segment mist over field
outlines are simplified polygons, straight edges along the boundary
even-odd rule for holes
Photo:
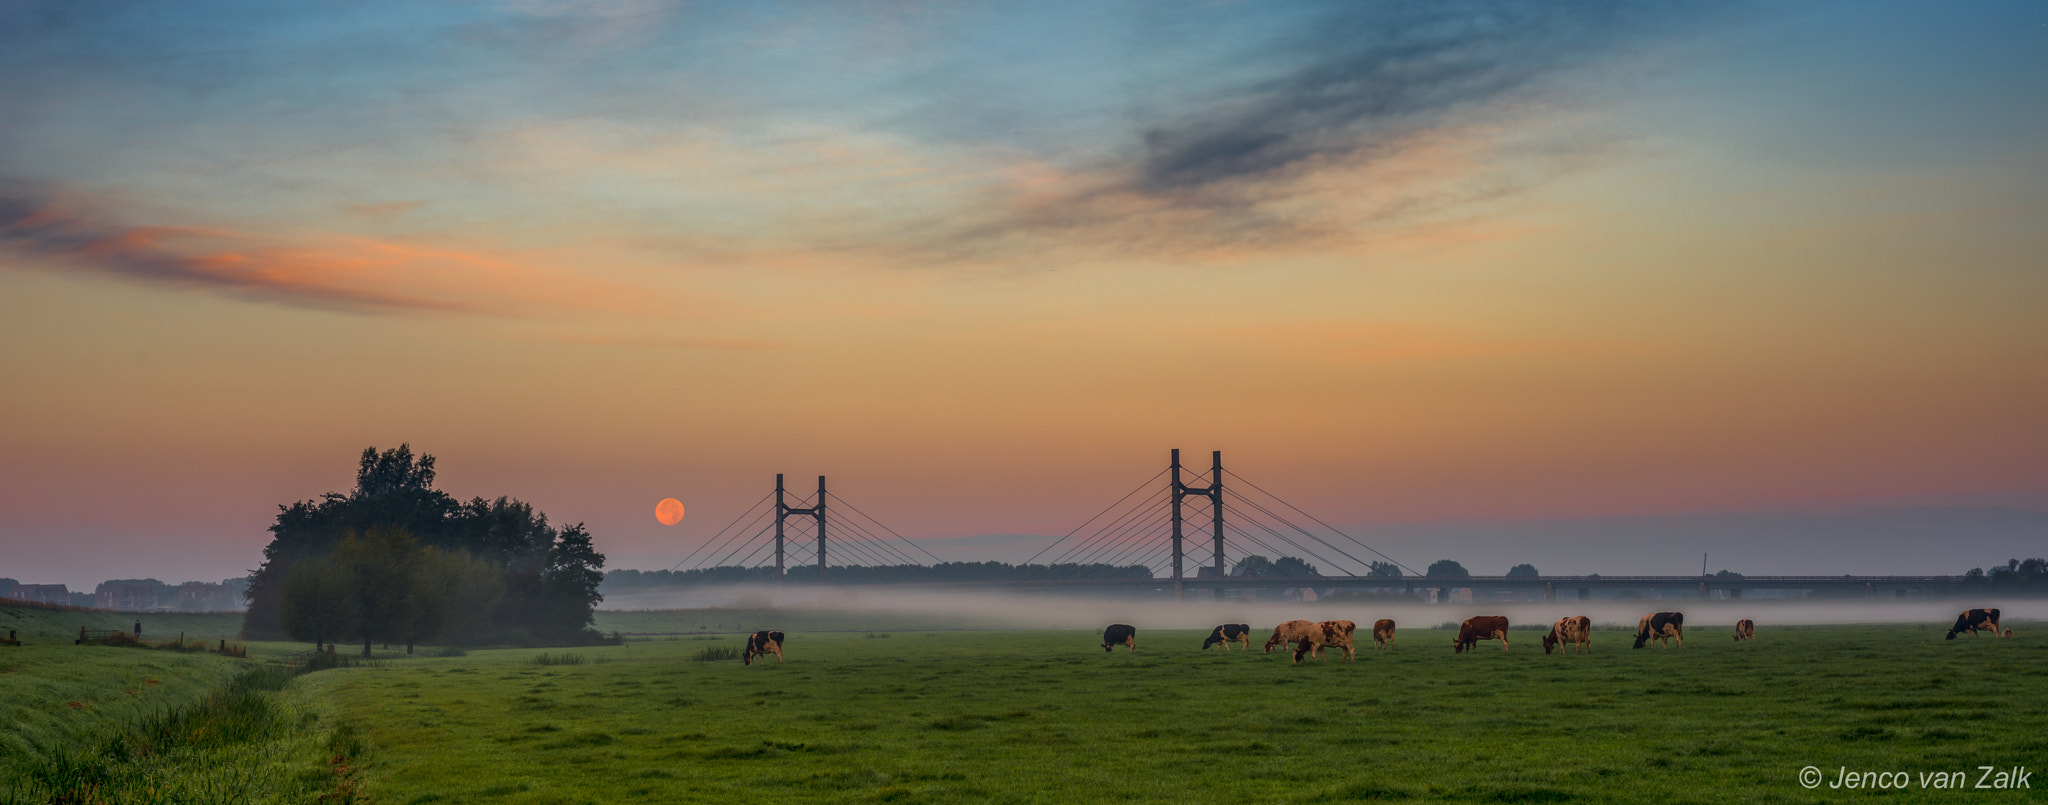
[[[1927,623],[1945,628],[1963,608],[2000,607],[2007,622],[2048,618],[2048,600],[1902,600],[1814,601],[1775,599],[1721,600],[1664,599],[1427,604],[1366,601],[1260,603],[1152,600],[1092,596],[904,591],[872,588],[783,588],[733,585],[681,592],[641,593],[607,596],[602,611],[726,608],[756,611],[772,607],[794,615],[807,611],[826,611],[842,617],[872,614],[879,623],[915,618],[922,622],[957,623],[960,628],[1093,629],[1112,623],[1128,623],[1144,629],[1206,629],[1220,623],[1247,623],[1262,631],[1281,621],[1348,619],[1364,625],[1378,618],[1393,618],[1400,629],[1430,628],[1476,615],[1506,615],[1515,629],[1547,627],[1555,618],[1585,614],[1600,626],[1633,627],[1644,612],[1684,611],[1688,627],[1728,627],[1745,617],[1761,626],[1870,623]]]

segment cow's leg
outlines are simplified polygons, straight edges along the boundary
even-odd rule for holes
[[[1509,642],[1505,630],[1495,630],[1494,635],[1502,642],[1504,652],[1509,651]]]

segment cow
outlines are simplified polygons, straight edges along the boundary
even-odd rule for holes
[[[1475,616],[1464,621],[1458,634],[1454,639],[1454,653],[1461,653],[1474,649],[1477,640],[1498,639],[1502,642],[1504,653],[1509,651],[1509,642],[1507,638],[1508,620],[1505,616]]]
[[[1679,649],[1683,646],[1682,635],[1683,614],[1676,612],[1660,612],[1646,614],[1640,619],[1638,631],[1633,648],[1641,649],[1651,640],[1659,641],[1660,647],[1669,647],[1671,639],[1676,639]]]
[[[1754,640],[1754,624],[1752,619],[1741,619],[1736,622],[1734,638],[1737,641],[1750,640]]]
[[[1112,652],[1115,645],[1126,645],[1131,652],[1135,652],[1135,627],[1124,624],[1112,624],[1105,629],[1102,646],[1105,652]]]
[[[1322,633],[1321,646],[1317,648],[1316,654],[1320,659],[1320,647],[1342,647],[1347,661],[1355,659],[1353,636],[1355,629],[1355,623],[1348,620],[1323,621],[1317,624]],[[1297,661],[1302,650],[1297,648]]]
[[[2000,609],[1969,609],[1960,614],[1955,623],[1948,631],[1945,639],[1953,640],[1957,634],[1967,631],[1974,637],[1982,630],[1988,627],[1994,637],[2012,637],[2011,629],[2001,631],[1999,623]]]
[[[1390,646],[1395,636],[1395,621],[1388,619],[1379,619],[1374,623],[1372,633],[1376,649]]]
[[[1590,650],[1590,640],[1591,622],[1587,615],[1562,617],[1554,622],[1552,629],[1543,638],[1544,650],[1547,656],[1555,646],[1561,655],[1563,645],[1571,644],[1576,655],[1582,650]]]
[[[1232,642],[1239,643],[1244,650],[1249,650],[1249,635],[1252,628],[1247,624],[1223,624],[1215,627],[1202,645],[1203,651],[1219,643],[1228,651]]]
[[[785,635],[779,631],[757,631],[750,636],[742,658],[744,664],[750,666],[754,658],[771,653],[776,656],[779,664],[783,662],[781,648]]]
[[[1269,654],[1277,646],[1285,644],[1297,644],[1293,660],[1298,663],[1305,653],[1313,652],[1319,656],[1321,646],[1325,637],[1323,628],[1320,624],[1303,620],[1290,620],[1275,627],[1273,634],[1264,644],[1264,651]]]

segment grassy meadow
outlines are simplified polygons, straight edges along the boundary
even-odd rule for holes
[[[1095,631],[789,632],[786,664],[740,665],[741,636],[676,634],[582,649],[434,651],[301,675],[266,661],[298,646],[253,645],[250,658],[64,644],[0,649],[0,711],[10,728],[0,759],[0,803],[66,801],[146,802],[608,803],[613,802],[1332,802],[1429,800],[1485,802],[1821,802],[1883,795],[1890,801],[2034,801],[2038,791],[1845,791],[1799,786],[1800,768],[1926,772],[2048,765],[2048,643],[2023,625],[2018,638],[1942,640],[1940,625],[1766,628],[1753,643],[1734,643],[1727,628],[1689,629],[1686,648],[1630,650],[1627,632],[1597,631],[1592,655],[1543,655],[1536,631],[1515,630],[1511,654],[1494,643],[1454,656],[1448,630],[1402,630],[1394,649],[1292,664],[1285,652],[1199,651],[1203,631],[1140,630],[1137,653],[1103,653]],[[641,613],[648,630],[693,630],[701,613],[676,613],[667,625]]]
[[[301,680],[310,693],[367,727],[373,748],[365,790],[390,803],[997,801],[1299,802],[1428,799],[1493,802],[1810,802],[1867,794],[1799,787],[1800,767],[1930,771],[2048,762],[2048,640],[1941,640],[1940,628],[1921,625],[1765,630],[1755,643],[1733,643],[1728,629],[1694,629],[1684,650],[1630,649],[1627,633],[1599,632],[1590,656],[1543,655],[1535,632],[1517,631],[1512,654],[1485,643],[1476,654],[1452,655],[1449,631],[1405,630],[1393,650],[1291,666],[1286,655],[1198,650],[1201,631],[1140,631],[1138,653],[1102,653],[1094,632],[892,632],[789,635],[786,665],[695,659],[741,646],[738,636],[686,636],[572,651],[503,650],[322,673]],[[2032,799],[2031,793],[1913,790],[1888,794],[1909,801]]]

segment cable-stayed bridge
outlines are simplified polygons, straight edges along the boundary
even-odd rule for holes
[[[773,569],[774,582],[887,584],[939,589],[1154,591],[1182,600],[1190,589],[1210,594],[1295,589],[1397,592],[1448,600],[1450,591],[1540,591],[1546,600],[1592,597],[1594,590],[1691,591],[1704,599],[1712,589],[1739,598],[1743,590],[1827,590],[1831,592],[1898,595],[1932,591],[1960,581],[1957,576],[1498,576],[1428,577],[1225,467],[1219,450],[1204,470],[1184,466],[1175,448],[1167,466],[1027,560],[992,577],[963,581],[933,581],[924,570],[942,560],[828,489],[825,476],[819,476],[815,492],[794,492],[778,473],[775,488],[670,568],[708,571],[721,568]]]

